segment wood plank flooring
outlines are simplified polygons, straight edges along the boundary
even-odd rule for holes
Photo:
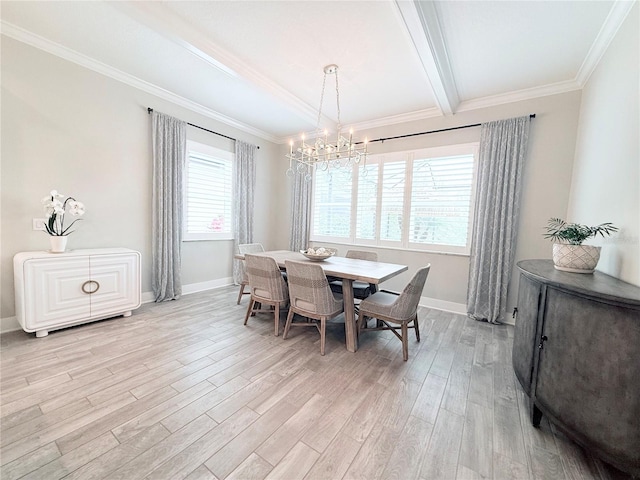
[[[274,336],[271,314],[254,316],[243,326],[247,297],[238,307],[236,286],[185,296],[180,301],[144,305],[129,318],[117,318],[54,332],[41,340],[23,332],[12,332],[1,336],[0,431],[0,477],[4,480],[21,478],[38,479],[286,479],[374,480],[379,479],[622,479],[630,477],[590,456],[544,420],[540,429],[533,428],[527,416],[526,399],[511,369],[512,327],[481,324],[460,315],[421,308],[421,343],[410,337],[408,362],[402,362],[401,343],[389,332],[363,333],[358,353],[348,353],[344,346],[344,324],[338,321],[328,327],[325,357],[319,355],[319,333],[314,329],[294,329],[287,340]]]

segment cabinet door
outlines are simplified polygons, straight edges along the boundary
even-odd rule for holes
[[[89,257],[75,257],[71,258],[37,259],[26,261],[24,265],[24,281],[27,301],[25,303],[25,329],[32,331],[49,327],[67,324],[88,317],[90,312],[90,296],[82,291],[82,286],[89,277]]]
[[[139,257],[135,254],[119,254],[91,256],[90,263],[92,284],[90,288],[95,292],[91,294],[91,317],[99,317],[112,314],[116,315],[138,307],[140,303],[139,268]]]
[[[537,343],[536,338],[537,322],[542,285],[532,280],[524,275],[520,275],[518,298],[518,312],[514,330],[514,339],[512,353],[512,361],[515,373],[525,392],[530,396],[531,392],[532,374]]]
[[[545,321],[542,333],[547,337],[539,356],[537,383],[535,389],[535,401],[545,412],[559,420],[570,431],[588,435],[590,447],[606,452],[615,451],[614,457],[624,458],[626,463],[640,465],[640,399],[637,385],[640,378],[640,361],[637,354],[640,343],[640,324],[638,310],[602,303],[554,288],[547,287]]]

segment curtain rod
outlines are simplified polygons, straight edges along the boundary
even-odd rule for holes
[[[208,132],[217,135],[231,140],[236,141],[236,139],[232,137],[214,131],[194,124],[187,122],[186,121],[187,125],[188,125]],[[149,107],[147,108],[148,114],[150,114],[154,111],[153,108]],[[258,150],[259,148],[260,150],[260,146],[256,146]]]
[[[384,141],[423,135],[443,132],[474,127],[477,127],[483,125],[480,123],[475,123],[477,124],[472,124],[442,129],[422,132],[396,136],[390,137],[380,138],[373,140],[368,141],[368,143],[380,142],[384,143]],[[530,114],[528,118],[532,119],[536,117],[536,114]],[[361,141],[359,142],[354,142],[357,144],[361,144],[365,142]]]

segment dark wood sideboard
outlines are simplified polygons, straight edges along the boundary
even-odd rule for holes
[[[620,469],[635,475],[640,475],[640,288],[597,271],[588,275],[562,272],[555,269],[551,260],[524,260],[516,264],[521,272],[512,359],[517,378],[530,399],[530,416],[534,425],[538,426],[543,414],[567,435],[597,456]]]

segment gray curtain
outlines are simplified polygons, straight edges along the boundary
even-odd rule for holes
[[[183,171],[186,155],[186,123],[164,114],[154,111],[152,115],[153,170],[152,257],[153,266],[152,279],[152,287],[156,302],[178,299],[182,293],[181,276],[181,254],[183,199]]]
[[[507,292],[515,252],[522,172],[528,137],[530,120],[528,116],[482,124],[481,131],[477,190],[476,199],[476,211],[473,228],[473,237],[467,298],[467,309],[469,316],[479,320],[486,320],[491,323],[498,323],[505,313]]]
[[[254,196],[256,177],[255,159],[257,147],[242,141],[236,140],[235,145],[235,158],[233,170],[233,185],[234,191],[233,206],[234,216],[234,252],[238,252],[238,244],[253,243],[254,205],[255,207]],[[233,259],[233,279],[236,284],[241,284],[243,276],[243,263],[239,260]]]
[[[291,251],[296,251],[308,248],[310,225],[311,191],[311,182],[305,181],[306,168],[303,172],[297,172],[292,180],[292,190],[291,203],[292,219],[291,226],[290,243],[289,247]]]

